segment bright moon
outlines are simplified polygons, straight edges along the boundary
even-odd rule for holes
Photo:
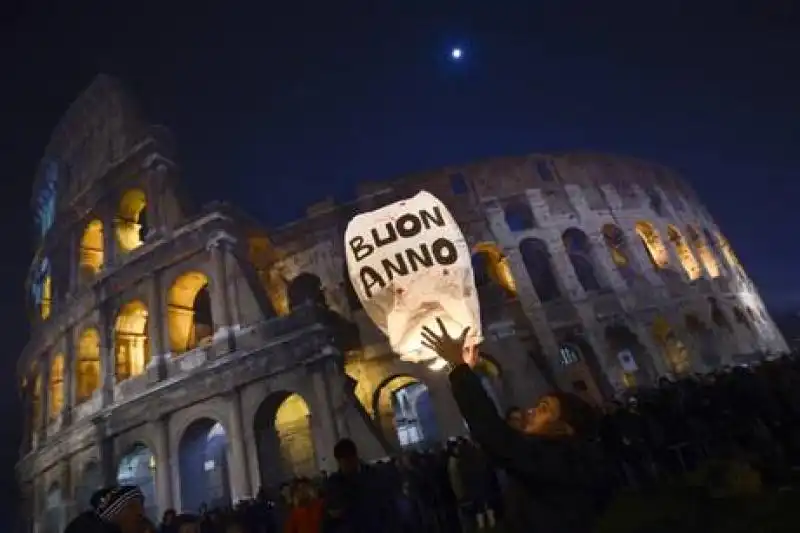
[[[451,51],[451,55],[453,59],[460,59],[462,56],[462,50],[459,48],[455,48]]]

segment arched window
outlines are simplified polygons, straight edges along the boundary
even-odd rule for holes
[[[492,242],[483,242],[478,244],[474,248],[474,252],[472,257],[473,269],[477,286],[482,286],[490,282],[496,283],[512,295],[516,294],[516,283],[509,264],[508,258],[503,254],[498,246]]]
[[[700,266],[679,230],[673,225],[667,226],[668,237],[675,249],[682,266],[690,280],[695,280],[700,277],[701,273]]]
[[[601,287],[597,278],[591,246],[588,237],[581,230],[574,228],[568,228],[561,237],[578,279],[585,291],[598,291]]]
[[[88,223],[83,234],[80,245],[80,265],[79,265],[81,277],[84,281],[89,280],[101,270],[104,260],[103,237],[103,225],[100,220],[96,219]]]
[[[547,161],[543,160],[536,161],[536,171],[540,177],[544,182],[551,182],[555,181],[554,176]]]
[[[580,355],[580,351],[574,346],[570,344],[563,344],[559,346],[559,358],[561,366],[569,366],[578,363],[581,359]]]
[[[60,354],[54,356],[51,363],[49,392],[50,406],[49,414],[51,419],[55,419],[61,412],[64,406],[64,373],[65,371],[64,356]]]
[[[607,224],[602,228],[603,239],[609,251],[612,261],[628,284],[632,283],[636,276],[636,272],[631,261],[631,256],[624,233],[619,227],[611,224]]]
[[[722,254],[729,266],[736,271],[741,272],[742,268],[737,256],[733,251],[729,243],[726,238],[719,233],[717,233],[717,240]]]
[[[210,343],[213,331],[210,296],[208,288],[208,277],[201,272],[192,271],[180,275],[174,282],[168,292],[167,319],[171,353],[179,354]]]
[[[558,299],[561,295],[557,280],[554,274],[551,263],[551,258],[546,245],[543,241],[533,238],[529,238],[523,240],[520,244],[520,252],[527,271],[539,298],[543,303],[552,301]]]
[[[641,221],[636,224],[636,232],[641,239],[650,260],[656,270],[664,269],[668,264],[668,253],[658,233],[652,225],[648,222]]]
[[[141,301],[132,301],[122,307],[117,317],[115,325],[115,373],[116,381],[120,382],[143,374],[150,360],[149,346],[147,332],[148,311],[146,306]]]
[[[719,266],[716,259],[703,238],[698,232],[694,226],[688,224],[687,228],[687,232],[689,236],[689,240],[697,251],[704,268],[711,278],[716,278],[720,276]]]
[[[121,250],[127,252],[134,250],[143,244],[143,237],[147,230],[144,218],[146,205],[146,197],[143,191],[137,189],[133,189],[126,192],[121,199],[116,222],[117,227],[116,230],[117,240]]]
[[[33,421],[32,426],[33,432],[36,432],[40,426],[42,419],[42,402],[43,382],[42,375],[39,371],[38,367],[34,366],[32,371],[34,374],[32,391],[31,406]]]
[[[98,331],[93,328],[87,328],[81,335],[78,345],[76,371],[76,402],[83,402],[91,398],[95,390],[99,387],[100,381],[100,337]]]
[[[505,208],[505,219],[509,229],[514,232],[523,231],[535,228],[535,219],[532,211],[529,205],[518,201],[508,204]]]

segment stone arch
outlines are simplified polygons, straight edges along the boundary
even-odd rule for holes
[[[289,283],[287,289],[287,295],[290,312],[300,306],[309,304],[323,306],[327,306],[326,299],[321,279],[315,274],[304,272],[292,279]]]
[[[648,198],[648,203],[651,208],[658,216],[662,216],[665,214],[664,211],[663,199],[659,191],[654,187],[654,186],[650,185],[645,187],[645,192]]]
[[[684,343],[680,340],[667,320],[658,315],[654,320],[651,326],[652,335],[657,344],[662,350],[664,354],[671,371],[676,375],[684,375],[692,371],[692,365],[688,350]]]
[[[120,248],[124,252],[129,252],[137,248],[143,244],[145,235],[148,230],[146,220],[146,209],[147,201],[145,193],[140,189],[129,189],[122,195],[118,209],[116,219],[116,232],[117,242]]]
[[[687,333],[693,338],[695,346],[699,352],[700,357],[703,363],[710,367],[717,367],[721,361],[721,357],[716,349],[714,335],[710,328],[695,313],[687,313],[684,317],[684,321]]]
[[[612,261],[626,282],[631,285],[636,277],[636,270],[631,259],[633,257],[628,247],[627,240],[624,233],[618,226],[611,224],[605,224],[602,229],[603,239],[609,251]]]
[[[601,290],[601,286],[597,276],[597,270],[594,256],[591,244],[586,234],[579,229],[572,227],[564,231],[562,238],[566,251],[578,279],[585,292]]]
[[[721,233],[717,232],[716,234],[716,238],[720,250],[727,263],[732,270],[740,272],[742,271],[742,266],[728,241]]]
[[[483,286],[491,281],[496,283],[510,294],[516,294],[516,283],[507,257],[502,252],[496,243],[490,242],[481,242],[473,247],[472,263],[475,276],[476,286]]]
[[[213,334],[213,326],[209,288],[209,279],[207,275],[198,271],[190,271],[182,274],[176,278],[168,290],[167,299],[167,325],[171,352],[177,354],[191,350],[199,346],[210,345]]]
[[[622,381],[625,386],[630,388],[648,384],[650,378],[646,349],[637,336],[626,324],[613,324],[606,327],[604,331],[604,337],[610,353],[614,360],[614,365],[622,369]]]
[[[75,497],[79,512],[90,508],[90,500],[94,492],[102,488],[104,484],[102,469],[98,460],[91,460],[86,463],[81,472],[76,488],[76,493]]]
[[[297,393],[282,391],[271,394],[263,400],[256,411],[253,422],[257,453],[262,486],[272,486],[297,476],[314,477],[318,471],[309,405],[303,397]]]
[[[635,230],[641,241],[654,268],[658,270],[666,268],[669,262],[669,257],[668,252],[660,236],[657,231],[651,223],[646,221],[640,221],[636,223]]]
[[[63,354],[59,353],[52,358],[50,366],[49,385],[49,415],[50,419],[54,419],[58,417],[62,411],[64,407],[65,392],[64,388],[65,378],[65,359]]]
[[[690,224],[686,227],[690,242],[695,249],[696,249],[701,262],[708,275],[712,278],[716,278],[720,276],[719,265],[714,255],[707,244],[704,238],[699,233],[694,226]]]
[[[700,266],[698,262],[680,231],[673,225],[667,225],[667,231],[668,239],[673,244],[681,264],[689,279],[693,281],[699,278],[701,274]]]
[[[98,219],[94,219],[87,224],[82,235],[80,244],[79,270],[82,282],[90,281],[102,269],[104,261],[104,245],[103,225],[102,221]]]
[[[58,533],[64,530],[66,526],[66,516],[64,499],[61,487],[57,482],[53,482],[49,487],[46,494],[44,513],[43,514],[44,530],[49,533]]]
[[[119,485],[137,485],[145,496],[145,510],[148,517],[152,520],[158,520],[158,506],[156,496],[156,479],[155,472],[158,467],[155,456],[150,447],[141,441],[137,441],[121,456],[117,467],[116,480]],[[167,462],[163,461],[162,467],[168,467]]]
[[[375,419],[388,442],[398,444],[402,448],[437,443],[441,437],[439,420],[437,420],[429,388],[424,382],[408,374],[393,374],[382,381],[376,388],[373,394],[372,406]]]
[[[99,332],[94,327],[84,329],[78,341],[77,360],[75,367],[76,375],[76,400],[78,403],[83,402],[91,398],[95,390],[99,389],[100,383],[101,361],[100,338]]]
[[[504,209],[504,214],[506,223],[510,231],[515,232],[530,230],[536,228],[536,221],[532,210],[529,204],[522,201],[516,200],[507,204]]]
[[[138,300],[134,300],[125,304],[120,310],[115,321],[115,340],[114,344],[115,354],[115,378],[118,383],[132,377],[143,375],[150,360],[149,345],[147,333],[148,311],[144,303]]]
[[[521,241],[519,247],[523,262],[536,292],[541,302],[546,303],[557,299],[561,297],[560,288],[552,267],[551,256],[546,244],[542,240],[534,238],[528,238]]]
[[[203,417],[192,420],[184,430],[178,442],[179,477],[182,508],[188,510],[198,510],[203,503],[211,507],[223,507],[231,504],[231,492],[228,459],[228,450],[229,446],[227,434],[222,423],[214,418]]]

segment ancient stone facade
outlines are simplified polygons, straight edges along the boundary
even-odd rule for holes
[[[402,443],[394,394],[413,382],[426,385],[440,439],[466,431],[448,390],[446,376],[398,360],[361,309],[345,273],[343,233],[350,216],[427,189],[445,202],[461,225],[472,248],[485,332],[485,382],[501,408],[529,402],[552,386],[574,391],[597,403],[618,390],[652,383],[661,376],[707,370],[759,352],[782,352],[787,348],[735,254],[695,195],[670,169],[633,159],[578,153],[502,158],[363,187],[355,203],[338,206],[326,201],[309,208],[308,217],[270,233],[231,206],[217,204],[194,210],[182,198],[169,133],[146,124],[117,81],[101,75],[71,107],[53,135],[37,174],[34,203],[40,238],[28,281],[34,330],[18,365],[26,424],[17,471],[25,501],[26,530],[54,531],[85,504],[91,491],[117,480],[145,484],[150,512],[190,507],[208,499],[237,500],[295,474],[335,469],[331,447],[341,436],[355,439],[367,460],[387,455]],[[183,452],[195,433],[209,443],[224,433],[223,451]],[[209,490],[197,493],[197,479]]]

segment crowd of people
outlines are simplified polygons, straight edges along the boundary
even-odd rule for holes
[[[680,477],[710,459],[734,458],[748,462],[760,472],[766,484],[791,485],[792,466],[800,464],[800,356],[790,355],[777,359],[674,380],[663,379],[653,388],[628,391],[601,409],[592,409],[569,394],[555,393],[544,396],[534,410],[510,409],[500,417],[490,399],[481,397],[483,388],[466,365],[457,366],[450,372],[454,395],[471,430],[470,438],[451,439],[444,445],[403,451],[398,456],[370,464],[361,461],[354,442],[341,440],[333,451],[340,471],[317,479],[298,478],[271,491],[263,489],[253,501],[243,501],[228,509],[202,509],[193,514],[166,511],[160,524],[132,526],[139,511],[124,510],[141,495],[134,488],[118,487],[99,492],[93,499],[93,516],[111,517],[123,533],[142,533],[147,530],[165,533],[315,533],[402,532],[467,533],[475,531],[529,531],[590,532],[590,523],[620,488],[644,488],[670,478]],[[449,346],[437,344],[437,351],[446,352]]]

